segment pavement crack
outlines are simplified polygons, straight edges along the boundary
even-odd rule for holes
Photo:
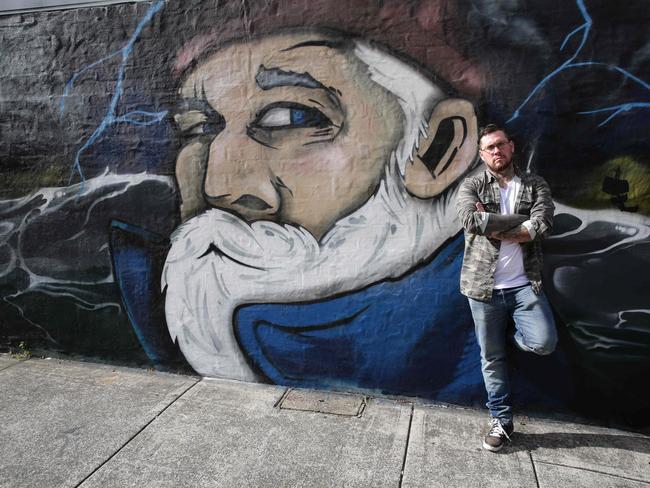
[[[78,488],[82,485],[104,466],[116,456],[129,444],[138,436],[173,404],[177,401],[198,384],[201,381],[197,380],[184,389],[163,408],[158,412],[133,435],[106,459],[102,462],[77,484],[73,488]]]
[[[558,463],[555,463],[547,461],[537,461],[538,464],[543,464],[560,467],[568,468],[585,471],[608,476],[621,479],[642,483],[650,486],[650,481],[631,477],[623,476],[609,472],[588,468]]]
[[[532,452],[531,451],[527,451],[531,464],[536,485],[537,488],[540,488],[539,478],[538,477],[536,468],[535,463],[532,456]]]
[[[281,408],[282,403],[292,389],[290,388],[286,388],[282,395],[280,397],[274,405],[273,408]]]
[[[398,488],[402,487],[405,471],[410,439],[410,437],[412,426],[414,411],[414,405],[412,402],[410,405],[410,413],[409,422],[406,441],[404,451],[399,481]]]

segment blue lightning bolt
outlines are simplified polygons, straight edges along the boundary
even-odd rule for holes
[[[532,90],[507,121],[509,123],[518,118],[521,111],[538,92],[553,78],[565,70],[590,66],[598,66],[605,67],[618,72],[623,75],[626,79],[631,80],[650,92],[650,84],[632,74],[628,71],[618,66],[596,61],[584,62],[575,62],[586,42],[589,36],[593,22],[586,8],[583,0],[576,0],[576,4],[579,9],[584,22],[568,34],[561,45],[560,51],[563,51],[573,36],[581,33],[581,38],[575,51],[567,60],[541,80]],[[597,109],[588,111],[578,112],[578,114],[590,114],[612,112],[611,115],[601,122],[598,126],[604,126],[621,113],[640,108],[650,108],[650,103],[644,102],[631,102]]]
[[[80,163],[80,157],[82,153],[93,145],[96,141],[112,124],[121,123],[127,123],[142,126],[147,126],[162,122],[168,111],[152,112],[138,110],[130,112],[120,116],[116,115],[117,106],[123,92],[123,86],[127,62],[133,50],[134,44],[139,38],[143,29],[164,6],[164,0],[158,0],[151,5],[146,14],[139,23],[124,47],[85,67],[73,75],[67,83],[60,104],[60,117],[65,113],[65,101],[75,82],[82,74],[108,60],[121,55],[121,63],[118,71],[115,90],[103,119],[90,136],[77,151],[71,172],[69,184],[72,184],[75,174],[78,174],[81,181],[81,192],[86,181]]]

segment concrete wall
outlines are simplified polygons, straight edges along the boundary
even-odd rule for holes
[[[324,1],[148,2],[0,16],[0,309],[3,342],[17,342],[117,361],[149,361],[163,370],[187,362],[199,374],[302,386],[351,389],[421,396],[451,403],[476,404],[484,401],[477,346],[467,304],[458,289],[463,239],[453,202],[462,177],[482,169],[476,148],[477,127],[491,121],[504,125],[515,140],[519,167],[539,173],[550,183],[556,203],[555,227],[545,241],[545,288],[556,315],[561,347],[550,357],[536,358],[512,351],[517,404],[578,408],[582,412],[641,420],[650,405],[645,379],[650,371],[649,273],[650,157],[650,13],[645,2],[566,1]]]

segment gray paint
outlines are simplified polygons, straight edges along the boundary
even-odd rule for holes
[[[172,401],[196,382],[197,378],[153,373],[147,371],[54,360],[29,360],[0,371],[0,426],[2,441],[0,445],[0,487],[74,487],[91,473],[156,416]]]
[[[650,484],[650,439],[645,436],[637,435],[592,425],[583,425],[551,421],[528,422],[522,427],[518,442],[532,453],[532,458],[537,465],[541,464],[541,471],[555,469],[550,466],[562,466],[567,468],[565,472],[567,476],[575,476],[574,469],[589,470],[606,474],[608,480],[616,476]],[[603,478],[603,486],[613,486]],[[569,483],[563,486],[577,486]]]
[[[274,407],[285,390],[280,387],[224,381],[203,381],[181,398],[124,449],[84,484],[82,488],[99,487],[175,487],[180,486],[209,487],[220,486],[232,488],[241,487],[386,487],[398,485],[411,408],[405,404],[380,400],[371,401],[361,418],[279,409]]]
[[[22,362],[0,354],[0,365],[13,364],[0,372],[0,487],[80,486],[85,487],[243,486],[270,487],[368,486],[389,487],[468,487],[513,486],[527,488],[567,486],[588,487],[599,486],[626,487],[647,486],[650,482],[650,436],[586,424],[575,418],[530,418],[517,415],[514,442],[495,455],[480,448],[488,417],[484,411],[406,402],[401,400],[371,398],[361,417],[280,409],[277,402],[287,398],[287,391],[280,387],[223,380],[203,380],[196,384],[197,377],[186,377],[86,363],[32,359]],[[339,398],[339,394],[292,389],[306,400],[322,397]]]
[[[538,479],[540,488],[570,487],[573,488],[592,488],[596,487],[619,488],[647,488],[648,483],[630,479],[614,477],[605,473],[586,471],[582,469],[574,469],[562,466],[547,464],[538,462],[536,463]]]
[[[472,410],[448,409],[417,406],[414,410],[411,432],[402,488],[437,487],[443,488],[492,487],[536,487],[534,470],[527,452],[509,452],[506,447],[502,453],[494,454],[481,449],[482,439],[488,427],[488,416]]]
[[[315,79],[307,72],[299,73],[291,71],[287,71],[277,68],[267,68],[262,65],[259,68],[255,78],[257,84],[261,89],[266,90],[278,87],[291,86],[298,86],[313,89],[327,89],[324,85]]]

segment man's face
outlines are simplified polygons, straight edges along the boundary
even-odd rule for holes
[[[496,174],[502,173],[511,167],[514,150],[514,143],[508,139],[507,135],[502,131],[496,131],[485,135],[480,140],[480,152],[481,158],[489,169]]]
[[[401,135],[401,111],[393,95],[371,81],[363,65],[351,55],[334,48],[321,36],[286,34],[253,41],[231,44],[207,58],[185,78],[181,88],[182,108],[175,118],[185,143],[177,157],[176,174],[182,199],[181,216],[184,221],[212,206],[233,211],[249,221],[268,220],[302,226],[319,238],[338,220],[361,206],[376,190],[391,152]]]

